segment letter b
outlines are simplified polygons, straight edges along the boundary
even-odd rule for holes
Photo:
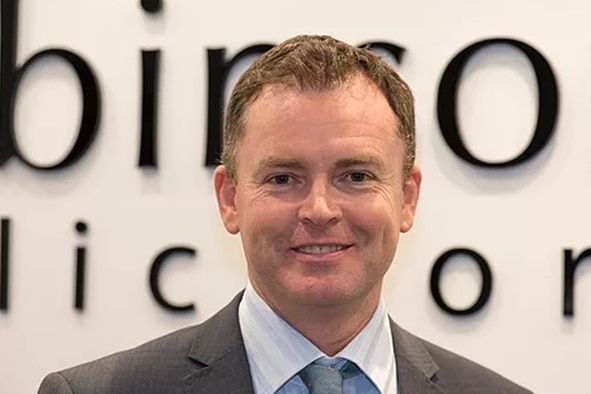
[[[91,68],[80,56],[69,50],[54,48],[43,50],[35,54],[24,63],[19,69],[16,65],[16,60],[18,21],[18,0],[2,0],[1,5],[0,88],[0,166],[13,156],[17,156],[27,166],[40,170],[50,170],[63,168],[73,164],[82,157],[89,148],[96,135],[100,117],[100,93],[96,78]],[[50,56],[58,57],[67,62],[75,71],[79,80],[83,96],[82,116],[78,135],[74,144],[69,153],[61,161],[46,165],[39,165],[26,158],[18,145],[13,124],[14,112],[14,106],[19,83],[26,71],[37,61]]]

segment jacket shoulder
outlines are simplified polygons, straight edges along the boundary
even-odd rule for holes
[[[232,352],[242,355],[242,341],[239,333],[237,312],[240,294],[227,306],[201,324],[181,329],[152,340],[134,348],[115,353],[102,358],[48,375],[42,382],[38,394],[88,394],[123,393],[128,394],[173,393],[184,393],[185,384],[189,384],[191,377],[208,364]]]
[[[439,369],[434,378],[434,382],[441,387],[443,387],[449,392],[499,394],[531,394],[532,392],[524,388],[495,372],[479,364],[464,357],[421,339],[425,347],[439,367]]]
[[[114,393],[152,393],[155,387],[167,386],[165,392],[175,392],[173,387],[168,387],[166,382],[173,382],[183,378],[191,368],[192,364],[191,360],[187,357],[192,341],[199,326],[191,326],[171,333],[143,344],[134,348],[118,352],[105,357],[48,375],[43,381],[39,389],[38,394],[81,393],[85,394]]]
[[[400,385],[408,387],[422,387],[424,392],[428,387],[432,390],[443,393],[482,394],[526,394],[531,392],[487,368],[477,363],[416,336],[403,329],[390,319]]]

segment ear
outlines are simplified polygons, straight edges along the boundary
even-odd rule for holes
[[[221,218],[224,225],[227,231],[232,234],[235,234],[239,232],[239,228],[238,213],[236,205],[236,184],[229,175],[225,166],[222,165],[217,167],[214,173],[214,186]]]
[[[413,166],[403,185],[403,202],[401,219],[402,217],[400,231],[404,233],[410,230],[413,224],[420,192],[420,187],[422,179],[422,175],[420,170],[417,166]]]

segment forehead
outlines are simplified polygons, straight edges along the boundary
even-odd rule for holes
[[[370,81],[364,77],[357,77],[340,86],[324,90],[302,90],[284,85],[269,85],[264,87],[259,95],[246,112],[243,137],[237,148],[237,166],[259,166],[267,156],[280,157],[294,161],[323,164],[334,166],[336,162],[362,157],[373,157],[382,162],[392,161],[399,162],[396,158],[402,156],[402,143],[398,134],[398,120],[381,91]]]
[[[273,84],[265,85],[254,101],[249,105],[245,112],[245,135],[271,123],[277,124],[298,122],[315,123],[356,121],[370,125],[378,124],[398,135],[398,118],[388,103],[384,95],[371,80],[360,74],[353,76],[347,81],[337,86],[324,89],[303,89],[285,84]]]

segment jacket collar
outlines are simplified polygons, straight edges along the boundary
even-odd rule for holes
[[[200,393],[223,393],[254,394],[253,386],[238,319],[238,307],[244,292],[240,292],[227,306],[197,328],[188,356],[195,364],[196,369],[184,378],[187,394]],[[390,319],[396,363],[399,390],[400,394],[441,394],[446,393],[434,383],[439,368],[421,340],[404,330]]]
[[[400,327],[390,319],[391,328],[393,339],[398,381],[398,386],[401,394],[441,394],[446,392],[436,385],[436,377],[439,367],[433,359],[421,340]]]
[[[238,312],[238,306],[242,296],[242,291],[233,299],[229,305],[198,327],[188,356],[195,364],[197,368],[194,372],[185,377],[186,393],[223,393],[254,394],[246,353],[239,327]]]

